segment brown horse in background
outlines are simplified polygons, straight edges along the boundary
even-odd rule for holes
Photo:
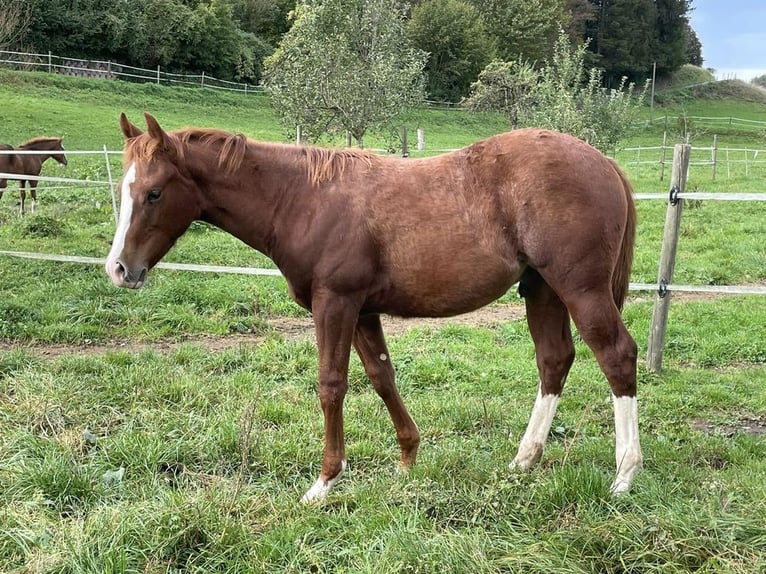
[[[114,285],[139,289],[152,268],[196,219],[212,223],[272,258],[286,278],[291,296],[313,314],[319,360],[319,396],[325,424],[324,455],[320,475],[302,500],[323,500],[347,466],[342,421],[351,346],[355,348],[374,387],[386,405],[396,430],[403,468],[414,464],[421,437],[396,388],[394,371],[381,326],[381,313],[408,317],[449,316],[474,310],[499,298],[516,282],[524,299],[540,377],[536,402],[511,467],[527,469],[539,461],[574,354],[570,316],[610,383],[615,417],[617,475],[611,486],[612,493],[626,492],[643,461],[638,436],[636,389],[636,345],[621,320],[620,309],[627,292],[637,219],[630,185],[615,163],[587,144],[568,135],[537,129],[518,130],[492,137],[455,152],[424,159],[385,158],[359,150],[336,150],[258,142],[224,131],[192,129],[166,133],[148,113],[146,134],[121,115],[120,122],[126,140],[119,223],[105,267]]]
[[[0,143],[0,173],[11,174],[18,174],[22,177],[8,177],[0,180],[0,198],[2,198],[4,188],[6,188],[8,179],[19,181],[20,199],[20,214],[24,216],[25,210],[26,191],[25,187],[28,181],[32,202],[32,212],[36,211],[36,198],[37,180],[24,178],[24,176],[39,176],[44,162],[49,158],[53,158],[63,166],[67,166],[67,160],[62,143],[62,138],[38,137],[21,144],[17,147],[15,151],[23,151],[38,150],[44,153],[36,154],[10,154],[2,152],[15,150],[11,145]]]

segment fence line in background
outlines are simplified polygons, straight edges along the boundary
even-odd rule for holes
[[[727,178],[731,178],[731,165],[743,164],[745,168],[745,176],[749,175],[749,171],[752,166],[759,166],[766,163],[766,150],[762,149],[721,147],[717,146],[718,137],[713,135],[713,145],[708,147],[692,147],[690,153],[696,152],[696,159],[688,161],[690,166],[711,166],[711,175],[713,182],[716,178],[717,168],[720,164],[726,164]],[[667,134],[664,135],[662,145],[656,146],[641,146],[622,148],[618,152],[635,152],[635,160],[621,162],[627,166],[637,166],[637,172],[642,165],[660,165],[660,182],[664,177],[667,151],[674,148],[666,145]],[[642,152],[649,152],[653,159],[641,159]],[[742,159],[732,159],[731,154],[742,154]],[[699,154],[709,154],[708,157],[699,158]],[[757,159],[761,155],[764,159]]]
[[[163,71],[159,65],[154,69],[146,69],[110,61],[90,60],[57,56],[49,52],[47,54],[19,52],[0,50],[0,63],[20,70],[39,69],[52,73],[99,79],[116,79],[146,83],[167,84],[177,84],[247,93],[264,93],[264,87],[242,82],[234,82],[215,78],[204,73],[198,74],[182,74]]]
[[[680,115],[674,116],[666,115],[646,120],[646,124],[651,125],[662,122],[667,130],[669,121],[689,121],[700,124],[712,124],[716,126],[766,128],[766,121],[758,120],[752,120],[727,116],[720,116],[716,117]]]

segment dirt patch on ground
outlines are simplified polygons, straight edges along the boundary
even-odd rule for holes
[[[0,351],[10,351],[20,349],[33,352],[41,357],[54,358],[64,355],[83,354],[104,354],[108,352],[126,351],[135,353],[149,350],[161,353],[170,352],[182,345],[191,344],[202,346],[212,352],[220,351],[246,345],[260,344],[265,338],[265,334],[231,334],[220,336],[209,335],[188,337],[182,339],[162,340],[144,343],[130,340],[116,340],[107,344],[86,344],[78,345],[56,344],[27,344],[0,342]],[[498,305],[492,305],[467,314],[446,318],[427,318],[407,319],[383,316],[383,331],[390,336],[396,336],[414,328],[438,328],[448,325],[464,325],[478,327],[491,327],[522,318],[526,315],[523,302]],[[272,333],[280,334],[288,339],[295,340],[314,337],[314,327],[311,317],[274,317],[266,320]]]
[[[117,351],[140,352],[147,350],[163,353],[171,351],[184,344],[201,345],[212,352],[235,348],[244,345],[260,344],[265,338],[266,334],[239,334],[234,333],[226,335],[204,335],[148,342],[139,342],[131,340],[116,340],[106,344],[86,344],[78,345],[56,344],[30,344],[12,343],[0,341],[0,352],[21,349],[33,352],[42,357],[53,358],[68,354],[101,354]],[[406,319],[395,317],[383,316],[384,332],[390,336],[395,336],[414,328],[438,328],[448,325],[464,325],[476,327],[491,327],[523,318],[525,314],[524,302],[520,300],[511,303],[493,304],[469,313],[449,318],[426,318]],[[314,329],[311,317],[273,317],[266,320],[272,332],[289,339],[314,338]],[[673,301],[680,302],[712,300],[727,296],[725,294],[703,293],[673,293]],[[629,297],[628,302],[640,303],[654,300],[654,293],[643,293]]]
[[[752,416],[743,416],[724,423],[715,423],[701,419],[697,419],[692,422],[692,428],[697,431],[707,434],[717,434],[727,437],[731,437],[738,434],[745,434],[759,436],[766,436],[766,415]]]

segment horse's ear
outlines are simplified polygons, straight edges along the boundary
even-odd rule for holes
[[[123,133],[126,139],[130,139],[138,136],[144,133],[140,129],[129,121],[124,113],[120,113],[120,125]]]
[[[155,118],[149,113],[144,114],[146,122],[148,134],[157,142],[159,149],[166,150],[166,151],[171,149],[168,140],[168,136],[164,130],[161,127]]]

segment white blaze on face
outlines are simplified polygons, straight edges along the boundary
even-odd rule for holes
[[[117,228],[106,263],[106,270],[113,282],[117,285],[122,280],[115,275],[115,264],[122,252],[130,223],[132,213],[133,201],[131,197],[131,185],[134,183],[136,175],[135,164],[131,164],[124,176],[121,188],[121,201],[120,210]]]

